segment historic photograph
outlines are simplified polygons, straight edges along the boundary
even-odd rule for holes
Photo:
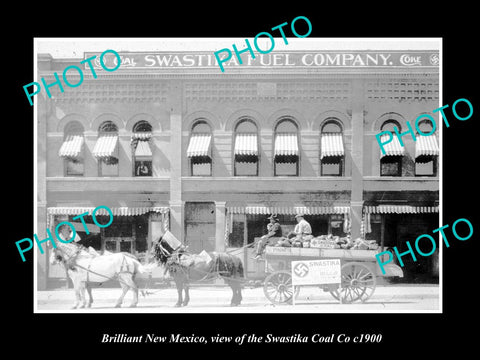
[[[25,88],[25,106],[35,107],[36,236],[34,251],[35,271],[35,312],[122,313],[351,313],[442,312],[442,242],[434,231],[440,227],[442,167],[441,106],[442,41],[438,38],[312,38],[286,34],[289,44],[272,32],[273,37],[246,38],[35,38],[35,79]],[[437,243],[417,239],[424,234],[432,235]]]

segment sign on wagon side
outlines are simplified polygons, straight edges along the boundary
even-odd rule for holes
[[[292,285],[296,286],[301,285],[310,285],[333,284],[341,284],[341,266],[340,259],[327,259],[325,260],[320,260],[292,261]]]

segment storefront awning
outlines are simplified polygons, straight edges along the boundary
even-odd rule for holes
[[[62,157],[78,158],[80,156],[84,142],[84,138],[83,135],[68,135],[60,147],[58,155]]]
[[[258,156],[258,151],[257,134],[253,133],[240,133],[236,135],[235,140],[234,155],[243,156]]]
[[[322,134],[321,141],[321,153],[320,158],[322,159],[325,157],[335,157],[344,156],[344,151],[343,138],[341,133],[326,133]]]
[[[149,212],[166,213],[170,212],[168,207],[111,207],[110,209],[114,216],[131,216],[142,215]],[[79,215],[83,213],[88,212],[90,215],[96,207],[49,207],[46,212],[50,215]],[[108,211],[102,208],[97,210],[96,215],[108,215]]]
[[[142,140],[143,141],[138,141],[138,142],[135,149],[135,157],[150,157],[152,156],[152,152],[148,141]]]
[[[98,159],[102,158],[106,158],[110,157],[115,156],[115,153],[118,141],[118,135],[106,134],[102,135],[98,138],[93,150],[93,156]]]
[[[299,151],[298,146],[297,133],[278,133],[275,138],[275,151],[274,156],[298,156]]]
[[[401,145],[399,140],[397,136],[393,136],[393,137],[392,141],[388,143],[383,145],[383,150],[384,148],[385,152],[384,154],[380,149],[381,154],[381,158],[385,156],[403,156],[405,152],[405,148]],[[386,141],[388,136],[387,134],[381,136],[381,141],[382,143]]]
[[[395,214],[416,213],[439,213],[439,206],[422,206],[400,205],[379,205],[377,206],[365,206],[365,213],[370,214]]]
[[[439,155],[440,149],[439,151],[439,146],[435,135],[425,136],[420,136],[420,135],[416,137],[415,154],[415,158],[423,156],[430,156]]]
[[[187,157],[193,158],[194,157],[206,157],[210,156],[211,134],[193,134],[190,139],[190,141],[187,150]]]
[[[152,137],[152,133],[150,132],[135,132],[137,133],[133,133],[131,139],[134,140],[148,140]]]
[[[258,205],[260,206],[227,206],[227,210],[231,213],[238,214],[251,214],[265,215],[272,214],[293,215],[301,213],[308,215],[335,214],[350,214],[350,206],[264,206]]]

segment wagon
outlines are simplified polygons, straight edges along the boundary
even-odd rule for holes
[[[328,292],[337,300],[344,303],[365,302],[372,296],[375,290],[378,276],[396,276],[403,277],[403,271],[398,265],[390,264],[385,265],[385,274],[382,273],[375,256],[380,251],[376,250],[356,250],[348,249],[284,247],[267,246],[265,254],[265,268],[267,275],[264,282],[264,294],[273,304],[290,303],[299,291],[299,286],[292,286],[291,261],[308,260],[340,259],[341,267],[341,284],[332,284],[318,285],[323,291]]]

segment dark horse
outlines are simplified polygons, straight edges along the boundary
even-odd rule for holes
[[[242,300],[241,287],[244,277],[244,272],[242,262],[238,257],[225,253],[219,253],[215,252],[209,253],[202,252],[200,255],[188,253],[184,248],[175,250],[161,236],[158,240],[153,242],[152,250],[156,259],[166,268],[175,282],[178,294],[178,300],[175,307],[187,306],[190,299],[189,294],[189,283],[213,279],[219,276],[231,287],[233,294],[231,301],[231,306],[239,306]],[[182,301],[182,290],[185,290],[185,296]]]

